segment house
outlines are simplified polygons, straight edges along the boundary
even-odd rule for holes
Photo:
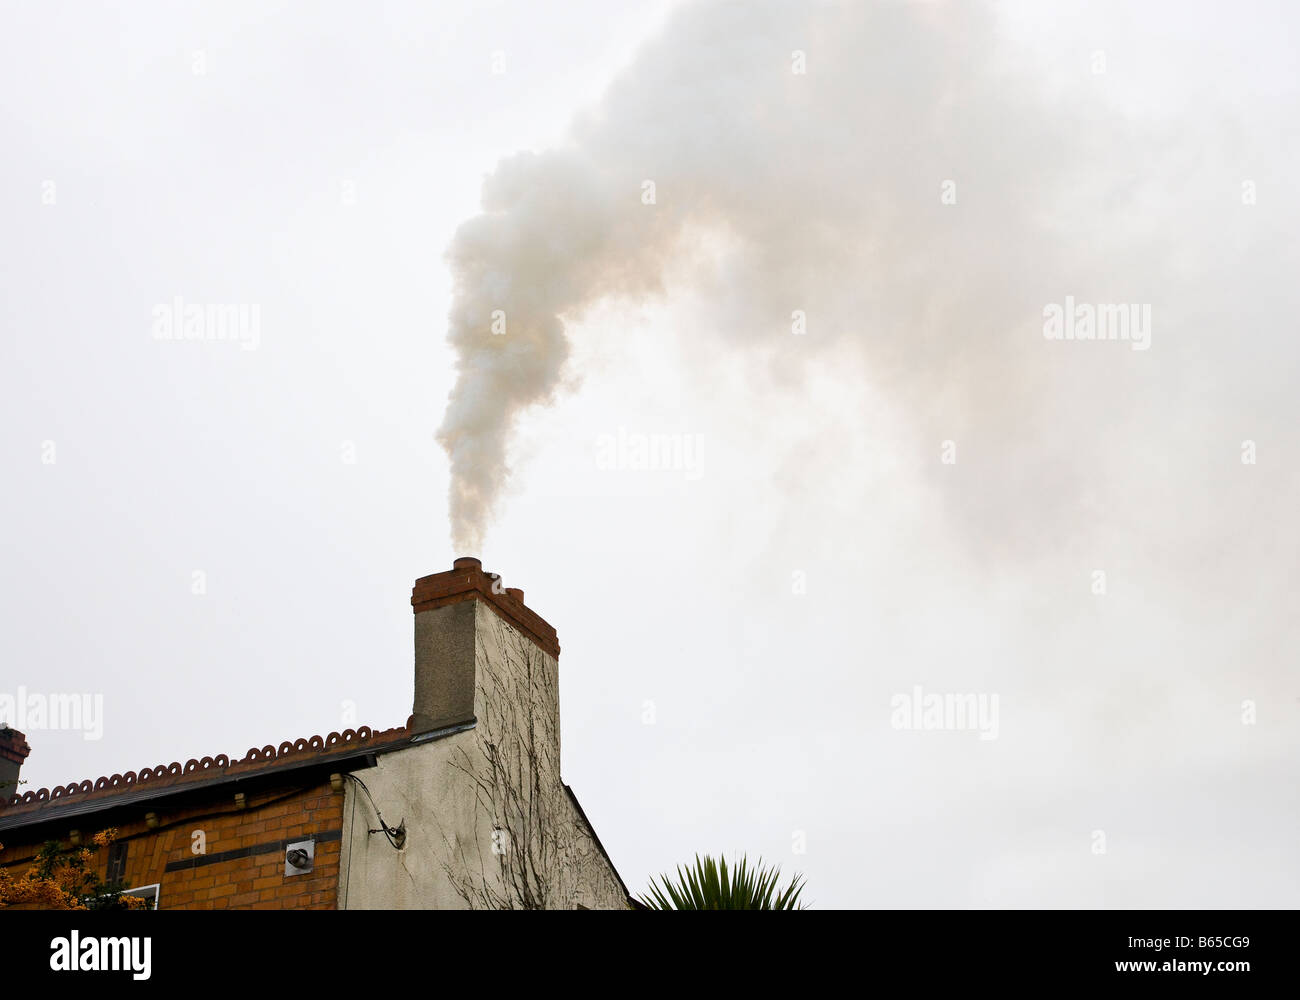
[[[418,579],[413,590],[415,665],[413,712],[404,726],[382,730],[367,727],[251,748],[238,760],[221,754],[12,795],[0,810],[0,865],[20,874],[47,840],[73,846],[112,826],[119,838],[97,857],[101,874],[166,909],[245,908],[330,909],[496,908],[625,909],[636,906],[560,771],[557,632],[525,604],[522,590],[507,589],[474,558],[460,558],[451,570]],[[3,729],[0,733],[0,780],[15,780],[28,749],[22,733]]]

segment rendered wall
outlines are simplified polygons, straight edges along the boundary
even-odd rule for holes
[[[377,767],[357,772],[390,826],[405,820],[408,837],[403,851],[395,851],[383,834],[366,832],[379,825],[368,798],[348,780],[343,815],[343,843],[338,905],[345,908],[626,908],[626,899],[616,876],[577,812],[559,777],[558,662],[479,601],[472,601],[475,661],[474,729],[378,757]],[[424,615],[464,614],[461,605],[420,612]]]

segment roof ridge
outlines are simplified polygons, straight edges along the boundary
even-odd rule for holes
[[[299,753],[319,752],[368,743],[383,738],[396,738],[409,732],[405,725],[377,732],[367,725],[357,728],[331,732],[325,737],[315,735],[274,745],[250,748],[243,758],[233,761],[225,754],[190,759],[183,765],[176,761],[134,771],[101,776],[93,782],[89,779],[64,785],[18,793],[0,801],[0,811],[12,807],[60,801],[69,797],[107,790],[119,790],[157,781],[161,784],[171,784],[167,780],[212,770],[256,764],[269,764]]]

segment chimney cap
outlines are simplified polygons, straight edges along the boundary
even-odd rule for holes
[[[518,588],[502,588],[500,575],[484,573],[480,560],[474,557],[456,558],[451,570],[417,579],[412,591],[411,605],[416,614],[466,600],[481,600],[495,610],[499,616],[531,638],[543,650],[558,659],[560,649],[555,629],[524,603],[524,592]]]

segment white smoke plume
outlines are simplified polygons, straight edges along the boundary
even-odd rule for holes
[[[458,355],[458,376],[438,438],[451,458],[451,530],[457,551],[478,551],[506,483],[510,431],[529,407],[553,402],[569,352],[565,324],[604,298],[670,295],[704,239],[725,247],[723,268],[711,277],[715,338],[786,365],[773,343],[789,333],[792,312],[804,309],[818,332],[808,351],[853,345],[865,378],[913,415],[921,437],[960,426],[968,441],[988,442],[989,489],[970,489],[957,516],[975,519],[989,544],[1032,547],[1052,525],[1006,506],[1025,463],[1049,472],[1038,506],[1068,516],[1070,504],[1096,504],[1078,470],[1106,461],[1140,393],[1158,393],[1122,345],[1062,345],[1043,341],[1044,306],[1065,300],[1152,304],[1157,317],[1151,345],[1166,365],[1182,365],[1169,331],[1178,325],[1184,348],[1208,332],[1195,326],[1216,234],[1235,204],[1237,173],[1202,156],[1213,123],[1169,122],[1159,131],[1120,116],[1085,91],[1090,82],[1081,62],[1075,87],[1052,90],[1000,35],[993,10],[973,3],[702,3],[683,8],[592,109],[578,118],[562,148],[507,157],[484,184],[481,214],[462,224],[448,253],[455,281],[449,335]],[[1087,441],[1063,448],[1056,428],[1085,414],[1099,391],[1110,409]],[[1205,203],[1212,185],[1226,186],[1221,209]],[[1187,192],[1201,199],[1200,214],[1187,212]],[[1284,213],[1273,226],[1280,245],[1286,228]]]

